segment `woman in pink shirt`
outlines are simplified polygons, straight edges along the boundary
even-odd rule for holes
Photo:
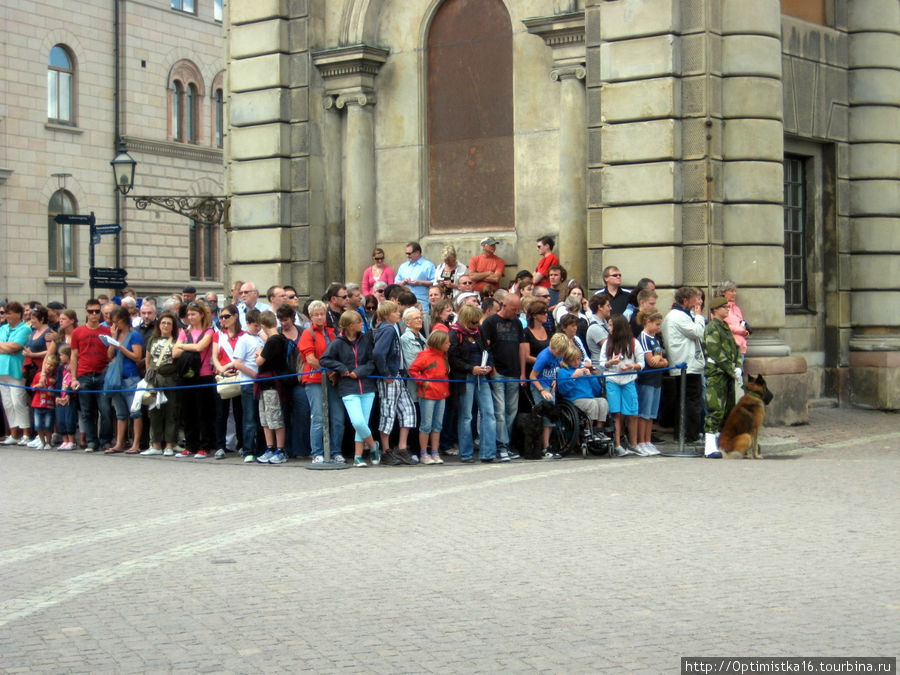
[[[733,281],[725,280],[717,287],[716,295],[724,297],[726,299],[729,312],[725,322],[732,331],[735,341],[739,347],[742,357],[746,354],[747,348],[747,339],[752,332],[750,328],[744,320],[741,309],[736,305],[737,287]]]
[[[214,372],[211,360],[212,351],[213,331],[210,327],[210,319],[208,309],[202,303],[190,302],[187,308],[186,316],[188,328],[180,331],[173,352],[173,357],[177,364],[182,354],[198,353],[200,357],[199,372],[193,370],[189,373],[183,373],[179,367],[179,384],[186,387],[178,392],[180,399],[179,408],[184,412],[183,421],[185,432],[186,448],[175,456],[182,458],[193,456],[198,459],[207,458],[214,445],[215,401]]]
[[[382,248],[378,247],[373,250],[372,256],[373,258],[373,265],[366,269],[363,274],[361,288],[363,295],[372,295],[374,284],[379,281],[384,281],[388,285],[393,284],[395,280],[395,274],[391,267],[384,263],[385,254]]]

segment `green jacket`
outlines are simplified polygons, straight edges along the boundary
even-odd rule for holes
[[[728,325],[723,321],[713,318],[706,326],[704,334],[704,341],[706,356],[705,374],[708,378],[716,374],[726,376],[730,378],[734,378],[734,369],[742,366],[740,350]]]

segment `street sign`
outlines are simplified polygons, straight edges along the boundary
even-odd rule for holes
[[[92,213],[89,215],[74,215],[60,214],[54,217],[55,222],[59,224],[80,225],[89,225],[93,227],[96,221],[94,214]]]
[[[129,284],[126,280],[127,270],[120,268],[101,268],[91,267],[89,271],[90,273],[90,282],[91,288],[105,288],[120,289],[124,288]]]
[[[92,225],[91,228],[91,234],[101,235],[114,234],[118,234],[122,229],[120,225],[115,223],[108,224]]]

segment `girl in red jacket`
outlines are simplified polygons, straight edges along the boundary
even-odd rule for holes
[[[431,333],[426,344],[426,349],[420,352],[408,369],[411,378],[428,380],[418,382],[418,393],[421,419],[419,428],[420,460],[422,464],[444,464],[439,454],[439,445],[445,406],[445,399],[449,397],[449,390],[447,352],[450,346],[449,333],[435,330]],[[429,436],[432,450],[429,456],[428,447]]]

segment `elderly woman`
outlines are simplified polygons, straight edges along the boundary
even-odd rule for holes
[[[458,282],[460,277],[466,274],[467,268],[457,260],[457,253],[455,247],[451,244],[447,244],[442,250],[441,257],[443,262],[435,268],[435,272],[434,283],[442,287],[447,295],[452,293],[455,296],[459,288]]]
[[[2,444],[7,445],[25,445],[32,441],[30,434],[30,410],[28,396],[23,375],[24,354],[23,350],[31,335],[32,328],[23,321],[24,308],[19,302],[13,301],[5,305],[7,323],[0,327],[0,395],[10,428],[10,434]]]
[[[391,267],[385,264],[385,253],[382,248],[376,247],[372,253],[373,265],[366,269],[363,274],[361,286],[363,296],[373,294],[375,284],[378,282],[384,282],[385,286],[394,283],[395,278],[395,274]]]
[[[739,348],[743,360],[747,350],[747,339],[752,332],[743,317],[742,311],[736,303],[737,291],[737,286],[732,280],[725,280],[717,288],[715,295],[724,297],[729,311],[727,316],[725,322],[731,330],[735,340]]]
[[[409,307],[402,313],[402,320],[406,327],[400,338],[400,343],[404,366],[403,374],[406,378],[408,369],[420,352],[426,348],[426,336],[424,330],[424,317],[422,311],[416,307]],[[406,383],[413,403],[417,404],[418,400],[416,383],[407,379]]]

